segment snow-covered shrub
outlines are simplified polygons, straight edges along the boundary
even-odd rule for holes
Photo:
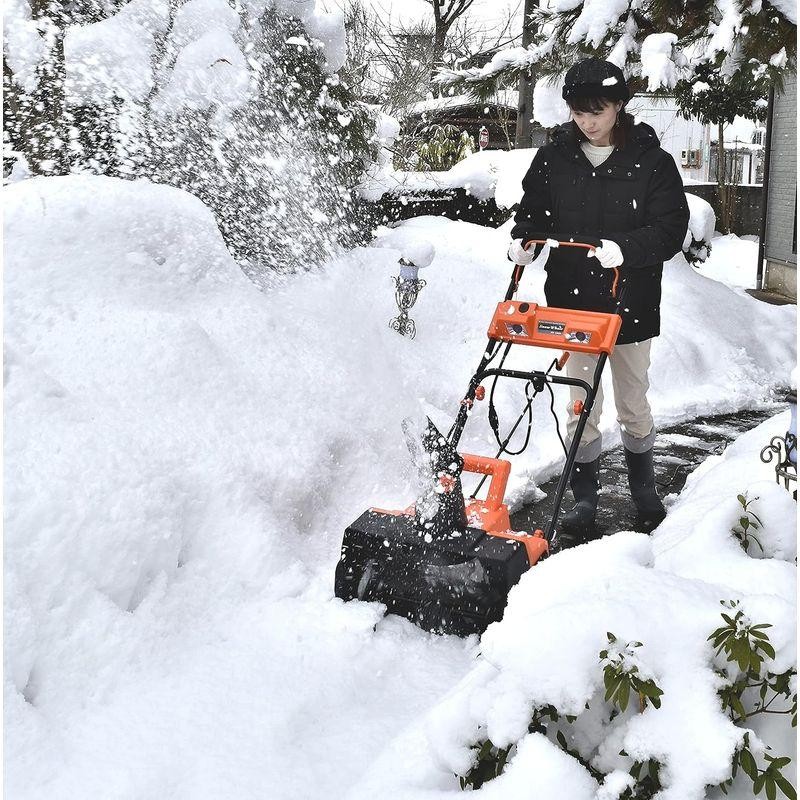
[[[580,716],[590,716],[608,726],[618,717],[625,714],[632,696],[636,698],[637,713],[643,713],[649,702],[656,709],[660,708],[662,692],[651,672],[636,653],[644,645],[635,641],[622,645],[613,633],[607,632],[608,646],[599,652],[599,662],[602,669],[605,693],[601,702],[598,694],[593,698],[594,708],[587,702],[585,707],[586,715],[560,714],[555,706],[548,704],[534,709],[528,728],[528,734],[537,733],[548,737],[568,755],[578,761],[596,781],[603,783],[605,775],[592,764],[586,754],[585,741],[583,748],[576,743],[581,737],[574,725]],[[458,778],[461,788],[471,787],[476,789],[502,774],[509,759],[516,751],[517,744],[497,747],[488,738],[474,746],[475,762],[468,772]],[[659,762],[651,758],[641,761],[633,761],[624,783],[625,787],[624,798],[642,798],[661,788],[658,778]],[[617,783],[620,770],[613,770],[612,782]]]
[[[635,641],[622,645],[613,633],[607,632],[608,646],[598,654],[603,674],[604,696],[597,693],[585,704],[585,710],[579,714],[560,713],[555,706],[548,704],[533,708],[524,739],[534,733],[544,736],[581,765],[600,786],[597,797],[625,800],[650,800],[663,789],[660,773],[664,766],[654,757],[632,757],[622,747],[624,726],[634,727],[633,719],[650,707],[660,710],[663,693],[650,669],[637,654],[644,644]],[[758,738],[746,723],[758,714],[790,714],[796,727],[797,706],[796,667],[777,673],[769,670],[777,655],[766,631],[772,624],[754,624],[735,601],[720,601],[729,613],[721,612],[724,623],[707,637],[715,649],[716,671],[719,681],[718,695],[722,710],[742,731],[730,764],[730,777],[718,785],[725,794],[740,770],[752,780],[754,794],[766,789],[767,797],[775,797],[778,789],[790,800],[796,800],[794,789],[782,771],[791,761],[790,757],[769,755],[770,746]],[[473,745],[474,760],[468,770],[458,778],[461,788],[478,789],[502,775],[510,761],[515,757],[522,741],[497,746],[487,736]],[[592,746],[590,738],[616,730],[620,736],[609,735],[625,762],[614,769],[599,769],[603,747]],[[629,711],[630,699],[636,701]]]
[[[711,633],[708,638],[716,649],[715,657],[725,654],[725,661],[718,670],[721,681],[719,693],[723,709],[735,725],[752,724],[748,721],[758,714],[790,715],[792,727],[797,727],[797,707],[796,668],[792,667],[779,673],[770,670],[776,655],[766,630],[773,626],[768,623],[755,624],[747,617],[738,600],[720,601],[729,613],[721,612],[724,624]],[[744,735],[733,760],[731,777],[719,786],[725,792],[732,785],[739,769],[753,781],[753,791],[756,796],[764,789],[768,797],[776,798],[776,788],[791,800],[796,800],[796,791],[781,770],[791,762],[791,757],[770,755],[767,751],[771,748],[748,731]]]
[[[685,196],[689,205],[690,215],[687,233],[682,247],[684,255],[689,263],[695,266],[705,261],[711,253],[711,245],[716,223],[716,218],[712,206],[705,200],[696,195],[687,192]]]

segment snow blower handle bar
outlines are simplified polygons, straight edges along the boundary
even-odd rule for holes
[[[549,242],[554,242],[557,247],[571,247],[584,249],[591,251],[587,254],[590,258],[596,249],[602,247],[602,240],[594,237],[583,237],[581,241],[577,241],[572,237],[568,237],[563,234],[533,233],[523,239],[523,249],[527,250],[534,245],[545,245]],[[516,292],[524,270],[524,265],[516,265],[511,283],[505,299],[510,300]],[[617,298],[617,288],[619,281],[619,268],[613,268],[614,276],[612,287],[612,297]]]
[[[591,237],[584,237],[580,242],[565,234],[550,234],[542,232],[532,232],[526,237],[522,237],[523,247],[526,251],[533,245],[545,245],[548,241],[557,243],[558,247],[575,247],[593,251],[602,245],[601,240]],[[511,281],[504,300],[511,300],[516,293],[526,265],[515,265]],[[616,279],[614,286],[616,289]]]
[[[567,237],[562,234],[549,235],[536,233],[530,235],[530,238],[523,238],[523,247],[526,251],[532,245],[540,244],[545,245],[548,241],[556,242],[559,247],[574,247],[592,250],[596,249],[602,246],[602,239],[591,237],[584,237],[581,241],[577,241],[572,237]]]

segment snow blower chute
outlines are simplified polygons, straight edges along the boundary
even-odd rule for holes
[[[514,299],[525,267],[516,265],[504,300],[497,305],[488,332],[489,341],[448,435],[444,437],[428,419],[420,449],[432,486],[412,507],[397,511],[369,508],[346,529],[335,577],[335,595],[340,598],[382,602],[389,612],[403,616],[428,631],[461,635],[483,632],[490,623],[502,619],[509,591],[532,565],[558,549],[557,527],[561,506],[582,434],[599,387],[604,365],[616,342],[621,325],[620,315],[548,307]],[[509,460],[458,453],[457,447],[473,404],[486,396],[482,381],[501,378],[525,380],[527,405],[508,435],[501,441],[496,413],[490,395],[489,420],[500,446],[497,456],[508,451],[508,443],[527,413],[531,425],[531,406],[536,395],[555,384],[579,387],[586,395],[574,405],[579,420],[556,491],[554,512],[545,530],[512,532],[504,494],[511,467]],[[523,371],[503,368],[510,348],[518,345],[563,350],[546,370]],[[591,383],[559,374],[572,351],[598,355]],[[591,252],[601,244],[599,240],[576,241],[552,234],[531,236],[524,247],[535,245],[583,248]],[[465,500],[461,483],[462,473],[477,473],[484,476],[475,492]],[[485,499],[476,497],[486,477],[491,479]],[[617,270],[612,291],[616,297]],[[499,353],[499,364],[490,366]],[[537,258],[546,261],[546,251]]]

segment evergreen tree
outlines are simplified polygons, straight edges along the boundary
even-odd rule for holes
[[[81,3],[74,0],[31,0],[10,9],[21,17],[16,23],[28,24],[31,38],[28,47],[38,52],[38,61],[29,80],[18,79],[13,70],[14,55],[9,53],[8,30],[4,41],[3,68],[4,143],[8,149],[25,159],[33,174],[52,175],[66,174],[70,171],[71,151],[87,147],[91,129],[90,109],[68,107],[66,92],[65,36],[69,27],[91,24],[102,20],[115,11],[124,0],[87,0]],[[103,128],[99,125],[98,138],[103,139]]]
[[[321,68],[317,51],[301,43],[307,35],[300,21],[268,11],[249,34],[247,50],[252,82],[248,102],[231,109],[207,108],[156,109],[148,137],[152,150],[148,157],[154,179],[189,190],[212,208],[229,248],[255,282],[262,282],[268,274],[302,268],[328,258],[340,244],[353,244],[363,237],[362,212],[354,190],[368,155],[372,121],[364,107],[355,103],[348,88],[333,74],[328,74]]]
[[[626,69],[633,90],[672,90],[680,80],[692,80],[696,74],[709,67],[729,81],[739,72],[755,71],[780,87],[785,70],[796,70],[796,22],[792,16],[766,0],[731,0],[690,0],[686,3],[675,3],[668,0],[630,0],[623,6],[583,2],[536,9],[533,16],[538,32],[529,48],[513,48],[499,55],[486,68],[466,70],[440,70],[438,81],[456,91],[470,91],[484,97],[496,88],[498,79],[517,79],[535,67],[540,76],[555,80],[577,61],[590,55],[607,59]]]
[[[67,96],[64,39],[70,25],[96,22],[113,11],[113,2],[102,1],[105,12],[87,13],[92,4],[83,4],[81,13],[67,13],[70,5],[50,0],[34,0],[34,21],[38,2],[47,6],[38,30],[53,33],[54,45],[46,41],[34,81],[15,74],[13,59],[4,58],[7,140],[12,150],[25,156],[32,173],[48,175],[84,171],[129,178],[146,178],[181,188],[199,197],[212,209],[229,248],[248,275],[261,284],[269,273],[305,268],[330,256],[339,245],[360,241],[368,230],[355,189],[373,150],[374,123],[369,112],[325,64],[320,43],[310,37],[302,21],[268,9],[255,19],[241,3],[170,0],[160,7],[156,18],[136,28],[143,41],[152,43],[150,58],[136,62],[138,89],[100,82],[90,69],[81,74],[93,83],[96,105],[87,105],[82,95]],[[123,13],[141,14],[142,4],[125,4]],[[141,23],[128,17],[126,30]]]

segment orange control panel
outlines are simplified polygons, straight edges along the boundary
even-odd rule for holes
[[[550,307],[522,301],[511,300],[499,303],[488,331],[488,336],[497,340],[519,344],[596,354],[603,352],[612,354],[622,322],[620,315]]]

